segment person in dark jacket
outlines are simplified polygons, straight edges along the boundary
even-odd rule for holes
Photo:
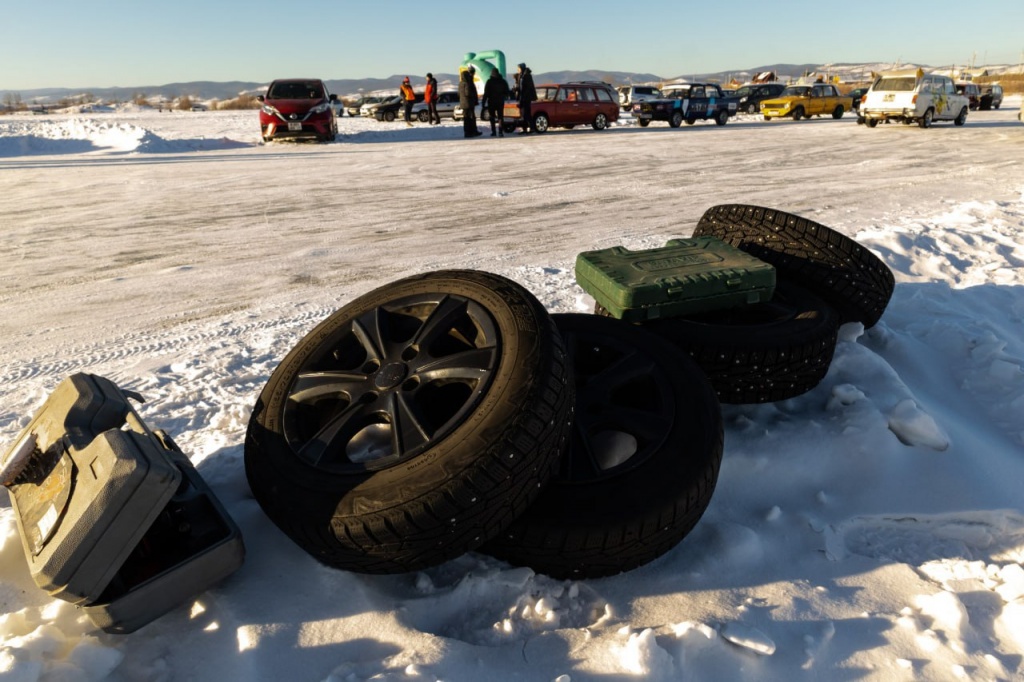
[[[527,67],[525,63],[518,64],[518,89],[517,96],[523,128],[521,134],[536,132],[533,126],[532,107],[532,103],[536,98],[537,95],[532,76],[532,71]]]
[[[488,110],[492,137],[496,136],[504,137],[504,103],[509,93],[509,88],[507,82],[495,68],[485,84],[482,102],[482,109]]]
[[[464,138],[470,138],[479,136],[483,133],[477,129],[475,108],[479,102],[476,87],[473,81],[473,77],[475,73],[475,68],[471,66],[462,72],[459,85],[459,93],[460,105],[463,111]]]

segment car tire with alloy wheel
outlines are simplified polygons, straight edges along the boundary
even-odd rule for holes
[[[608,127],[608,123],[607,116],[603,113],[598,113],[595,118],[592,124],[592,128],[595,130],[602,130]]]
[[[866,328],[873,326],[882,315],[892,295],[894,284],[893,273],[880,258],[851,238],[814,221],[779,210],[742,204],[727,204],[709,207],[700,220],[692,235],[716,237],[774,266],[780,279],[789,279],[819,296],[839,312],[841,322],[860,321]]]
[[[720,406],[704,374],[690,359],[666,341],[638,326],[610,318],[578,314],[552,315],[565,341],[576,384],[576,405],[571,440],[558,472],[536,501],[510,527],[478,550],[559,579],[583,579],[612,575],[645,564],[673,548],[692,530],[709,504],[718,476],[723,450],[723,429]]]
[[[388,111],[384,113],[383,117],[386,122],[393,122],[396,117],[395,111]]]
[[[669,122],[670,127],[674,128],[678,128],[682,125],[683,117],[682,113],[678,111],[674,111],[671,116]]]
[[[757,104],[753,103],[749,103],[746,108],[746,113],[751,114],[756,114],[758,110]]]
[[[918,124],[920,128],[929,128],[932,126],[934,114],[933,110],[930,108],[925,111],[923,116],[919,119]]]
[[[804,117],[804,109],[802,106],[798,106],[792,113],[792,117],[794,121],[798,121]]]
[[[719,126],[723,126],[727,124],[729,116],[728,112],[724,110],[720,110],[715,116],[715,123]]]
[[[418,120],[422,123],[427,123],[429,120],[429,111],[423,110],[417,113]]]
[[[540,133],[547,132],[550,126],[550,122],[546,114],[537,114],[534,118],[534,131]]]
[[[473,549],[504,530],[529,506],[557,468],[569,435],[574,390],[563,342],[550,316],[532,294],[511,280],[484,272],[452,270],[406,278],[362,295],[335,312],[299,341],[270,377],[253,410],[245,441],[245,471],[255,498],[274,523],[300,546],[326,565],[366,573],[397,573],[433,566]]]
[[[963,126],[966,122],[968,114],[968,110],[965,106],[959,113],[957,117],[954,120],[954,126]]]

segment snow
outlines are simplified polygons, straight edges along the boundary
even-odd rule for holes
[[[60,380],[77,371],[101,374],[148,399],[139,409],[149,425],[170,432],[242,528],[247,562],[225,582],[129,636],[97,631],[78,607],[47,597],[29,577],[13,513],[5,499],[0,514],[0,680],[541,680],[1009,680],[1024,677],[1024,262],[1024,134],[1015,97],[997,111],[972,113],[965,127],[856,126],[851,118],[769,122],[742,115],[725,126],[636,127],[627,116],[608,131],[555,131],[542,136],[463,139],[460,124],[406,126],[345,118],[336,144],[260,143],[255,112],[159,112],[136,108],[0,118],[0,303],[0,444],[5,450]],[[721,475],[709,508],[693,532],[666,556],[630,572],[601,580],[560,581],[474,553],[414,575],[366,576],[324,567],[295,546],[266,518],[248,490],[243,468],[243,435],[255,398],[286,351],[322,319],[354,297],[406,275],[446,268],[486,269],[522,282],[553,312],[591,311],[593,303],[572,278],[576,253],[615,245],[647,249],[689,233],[711,205],[738,202],[781,208],[822,222],[868,246],[893,269],[898,286],[877,326],[844,325],[829,373],[819,386],[797,398],[766,405],[723,406],[725,449]]]

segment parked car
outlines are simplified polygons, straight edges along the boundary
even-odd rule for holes
[[[979,104],[979,110],[999,109],[1003,100],[1003,89],[1000,84],[993,83],[989,84],[980,85],[981,93]]]
[[[851,91],[847,94],[852,98],[852,107],[855,112],[858,112],[860,107],[861,101],[864,95],[865,95],[869,88],[865,87],[857,88]]]
[[[547,132],[551,127],[572,128],[577,125],[590,125],[596,130],[601,130],[619,119],[619,107],[617,92],[609,85],[599,81],[581,81],[558,84],[543,84],[536,86],[537,96],[531,107],[533,128],[539,133]],[[504,132],[511,132],[522,125],[518,103],[509,101],[504,106]]]
[[[969,110],[977,110],[980,105],[981,92],[979,86],[973,82],[957,81],[955,84],[956,92],[968,98],[969,106]]]
[[[459,102],[459,95],[457,91],[446,91],[438,93],[437,112],[440,117],[453,117],[453,113]],[[413,117],[424,123],[429,122],[429,115],[426,101],[418,101],[413,107],[412,111]]]
[[[350,117],[361,116],[361,106],[373,104],[380,102],[383,98],[379,96],[364,96],[351,101],[345,105],[344,110]]]
[[[639,102],[633,105],[633,114],[640,126],[645,128],[652,120],[667,121],[671,127],[677,128],[685,121],[689,126],[700,120],[714,120],[717,125],[725,125],[729,117],[737,114],[738,98],[734,97],[724,96],[719,86],[713,83],[689,83],[684,86],[665,88],[665,98]]]
[[[391,122],[404,115],[404,101],[401,96],[397,96],[377,106],[373,112],[373,117],[378,121]],[[424,97],[424,93],[415,93],[415,103],[423,102]]]
[[[760,103],[765,100],[779,96],[786,87],[783,83],[767,83],[761,84],[751,83],[744,85],[737,89],[734,94],[738,100],[738,111],[749,114],[757,114],[760,110]]]
[[[640,86],[629,85],[617,87],[619,105],[623,111],[630,111],[636,102],[644,101],[654,99],[661,99],[663,95],[659,88],[651,86]]]
[[[364,117],[373,118],[375,110],[380,106],[399,98],[397,94],[388,96],[371,97],[367,98],[365,103],[360,106],[359,111],[359,116]]]
[[[838,120],[846,111],[852,110],[852,98],[841,95],[835,85],[827,83],[814,83],[812,84],[787,86],[778,97],[761,101],[761,111],[765,121],[782,117],[792,117],[794,121],[817,115],[829,115]]]
[[[970,104],[966,97],[957,93],[952,78],[938,74],[925,74],[921,68],[883,71],[873,83],[863,99],[859,112],[860,117],[868,127],[874,127],[881,121],[899,121],[907,124],[916,123],[923,128],[928,128],[936,120],[952,120],[957,127],[965,124]]]
[[[331,106],[337,97],[329,92],[321,79],[280,79],[272,82],[265,95],[256,97],[262,104],[259,116],[262,139],[267,142],[279,138],[313,138],[324,142],[333,141],[337,134],[336,118]]]

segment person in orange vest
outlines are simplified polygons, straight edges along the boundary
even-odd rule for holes
[[[424,100],[427,105],[428,121],[431,125],[436,124],[440,124],[441,120],[437,110],[438,94],[438,88],[436,80],[429,71],[426,75],[426,84],[424,96]]]
[[[410,77],[405,77],[401,86],[400,91],[404,104],[404,119],[408,127],[412,126],[411,115],[413,105],[415,102],[415,94],[410,82]]]

